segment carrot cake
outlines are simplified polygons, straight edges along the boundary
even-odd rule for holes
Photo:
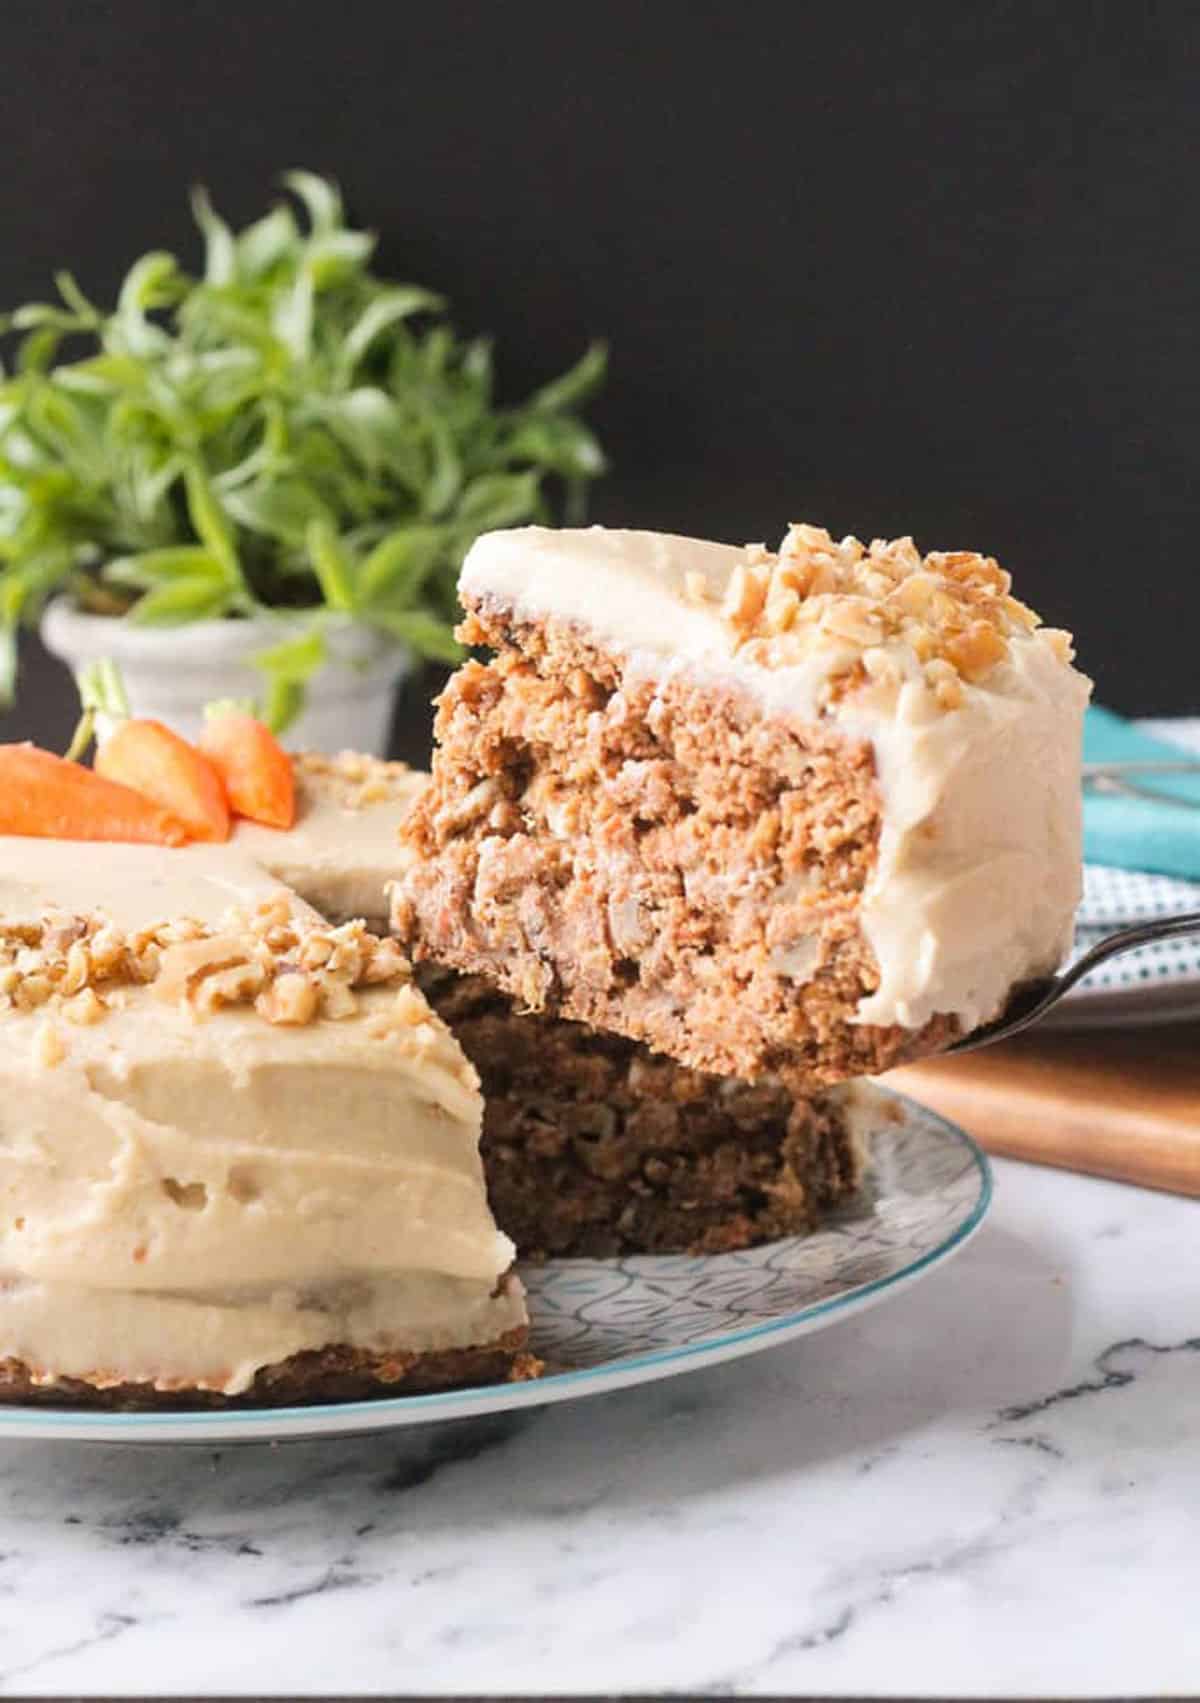
[[[415,986],[401,949],[353,922],[332,927],[236,846],[172,849],[7,838],[0,852],[0,1398],[117,1404],[279,1403],[414,1391],[532,1374],[523,1289],[511,1270],[514,1247],[494,1224],[477,1149],[482,1109],[475,1070]]]
[[[241,819],[234,828],[234,843],[328,920],[364,919],[378,933],[388,932],[387,883],[395,876],[400,850],[400,826],[414,800],[428,782],[428,775],[398,762],[385,761],[362,753],[345,751],[335,754],[304,752],[292,754],[296,813],[294,826],[284,831]]]
[[[533,1011],[564,1016],[644,1043],[694,1069],[753,1080],[785,1076],[794,1092],[871,1073],[937,1048],[995,1015],[1015,985],[1053,970],[1066,950],[1080,884],[1080,730],[1089,684],[1072,666],[1068,635],[1041,627],[994,560],[968,552],[920,554],[910,539],[864,545],[797,524],[776,552],[641,532],[528,528],[484,535],[469,552],[460,579],[464,641],[497,653],[461,667],[439,701],[432,787],[416,802],[404,829],[410,856],[397,875],[392,925],[416,956],[484,976]]]
[[[482,980],[426,964],[418,969],[419,985],[480,1074],[484,1100],[481,1150],[490,1203],[502,1228],[525,1256],[605,1255],[632,1252],[718,1252],[806,1231],[860,1186],[866,1151],[861,1128],[879,1113],[865,1090],[834,1089],[811,1098],[794,1096],[777,1080],[753,1085],[693,1071],[636,1043],[565,1020],[520,1013],[509,998]],[[297,822],[286,833],[240,822],[234,841],[328,918],[386,915],[386,888],[398,871],[400,824],[429,782],[427,773],[346,751],[335,756],[296,755]]]

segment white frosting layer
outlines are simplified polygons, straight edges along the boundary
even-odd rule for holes
[[[324,916],[337,919],[360,917],[374,924],[387,916],[386,882],[394,878],[400,861],[399,826],[427,777],[422,773],[361,758],[350,759],[366,779],[347,778],[338,771],[339,758],[323,761],[301,757],[296,764],[297,822],[285,832],[242,820],[235,825],[234,842],[282,883],[300,894]]]
[[[200,1381],[230,1393],[245,1388],[261,1365],[331,1343],[406,1350],[487,1342],[523,1318],[519,1286],[491,1299],[515,1252],[488,1208],[477,1144],[482,1108],[474,1074],[440,1019],[398,1024],[392,988],[360,988],[353,1016],[294,1027],[271,1024],[247,1007],[228,1007],[200,1019],[150,984],[108,995],[113,1008],[94,1025],[76,1026],[51,1009],[0,1011],[0,1351],[53,1371],[135,1380]],[[234,900],[245,904],[279,890],[260,868],[232,847],[156,848],[0,839],[0,916],[26,918],[46,908],[105,911],[129,930],[179,916],[217,922]]]
[[[861,647],[830,632],[796,661],[767,665],[738,651],[737,635],[718,608],[736,569],[750,560],[746,550],[695,539],[597,528],[580,531],[527,528],[484,535],[467,555],[459,584],[462,595],[488,600],[524,619],[550,617],[572,625],[625,656],[632,674],[664,679],[679,672],[751,694],[768,714],[816,722],[872,747],[883,810],[878,861],[863,896],[860,924],[879,964],[880,986],[858,1009],[859,1021],[917,1029],[936,1013],[953,1014],[969,1029],[995,1014],[1015,982],[1054,969],[1067,947],[1080,889],[1080,746],[1089,682],[1063,660],[1043,632],[1021,632],[1010,640],[1008,657],[975,685],[964,682],[961,707],[943,709],[906,644],[886,641],[876,652],[888,665],[861,689],[830,699],[828,683],[861,655]],[[700,575],[708,598],[695,596]]]
[[[126,1382],[150,1383],[164,1389],[199,1387],[234,1396],[248,1390],[261,1367],[334,1344],[368,1352],[423,1352],[459,1349],[490,1343],[527,1322],[523,1286],[511,1275],[498,1295],[490,1283],[411,1273],[375,1283],[306,1291],[284,1286],[256,1292],[217,1295],[204,1291],[171,1293],[103,1292],[87,1287],[13,1280],[4,1285],[0,1311],[3,1352],[34,1368],[48,1368],[56,1377],[81,1377],[100,1386]]]

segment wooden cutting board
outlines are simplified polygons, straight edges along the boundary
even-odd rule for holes
[[[934,1059],[888,1073],[885,1083],[920,1100],[962,1126],[991,1152],[1200,1197],[1200,1022],[1165,1027],[1024,1037],[955,1058]]]

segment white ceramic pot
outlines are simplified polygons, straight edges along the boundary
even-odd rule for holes
[[[122,619],[81,612],[66,599],[56,599],[45,609],[41,632],[48,649],[73,669],[106,657],[119,664],[134,715],[158,718],[190,738],[202,731],[204,705],[219,698],[262,697],[263,676],[250,663],[251,656],[297,634],[297,624],[284,615],[242,620],[215,620],[174,627],[140,627]],[[347,619],[326,629],[331,659],[309,684],[306,707],[283,735],[289,748],[331,751],[351,749],[385,756],[396,687],[412,668],[412,653],[376,630]]]

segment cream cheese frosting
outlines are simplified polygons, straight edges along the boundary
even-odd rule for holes
[[[865,547],[807,527],[793,527],[778,553],[650,532],[529,528],[486,534],[471,549],[462,567],[460,595],[511,611],[518,620],[549,618],[568,624],[623,655],[632,676],[667,679],[679,672],[747,694],[769,715],[822,724],[873,750],[883,823],[877,861],[862,898],[859,923],[877,961],[880,985],[857,1008],[859,1022],[918,1029],[936,1013],[952,1014],[969,1030],[994,1015],[1016,982],[1052,971],[1067,949],[1080,889],[1080,760],[1082,717],[1091,684],[1071,666],[1065,635],[1044,628],[1008,594],[1007,576],[986,559],[960,554],[920,557],[909,540]]]
[[[205,941],[164,946],[160,974],[147,985],[98,983],[106,1008],[77,1010],[78,995],[0,1001],[0,1215],[0,1352],[55,1375],[208,1387],[236,1395],[266,1363],[334,1343],[378,1351],[460,1347],[491,1341],[526,1320],[519,1283],[504,1277],[515,1254],[488,1209],[477,1145],[482,1109],[475,1073],[448,1032],[407,980],[392,942],[348,989],[312,1022],[271,1022],[243,1002],[203,1004],[188,995],[204,968],[226,975],[239,950],[228,921],[229,905],[274,907],[277,923],[317,961],[362,949],[352,928],[334,937],[298,896],[280,904],[278,883],[238,847],[157,848],[0,839],[0,924],[70,913],[99,913],[120,930],[146,930],[169,916],[208,925],[216,945],[204,967]],[[25,995],[38,965],[23,961]],[[295,987],[296,976],[284,965],[279,986]],[[70,952],[70,918],[57,951]]]
[[[299,893],[325,917],[383,919],[386,915],[385,883],[395,875],[399,856],[398,832],[402,819],[427,777],[402,765],[351,752],[335,754],[300,753],[293,758],[297,811],[294,827],[283,831],[240,820],[234,830],[234,843],[280,882]]]

